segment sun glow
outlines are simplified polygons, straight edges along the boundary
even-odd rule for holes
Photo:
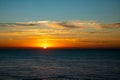
[[[48,48],[46,47],[48,46],[43,46],[44,49]]]
[[[52,47],[54,45],[50,42],[45,40],[38,40],[35,45],[37,47],[44,48],[45,49],[49,47]]]

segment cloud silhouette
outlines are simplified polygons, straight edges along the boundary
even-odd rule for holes
[[[120,28],[120,23],[106,24],[99,23],[94,21],[39,21],[35,22],[28,22],[20,24],[17,25],[28,26],[36,26],[37,25],[42,26],[46,26],[56,28],[80,28],[84,29],[88,28],[101,29],[114,28]]]
[[[19,32],[17,33],[23,32],[32,33],[36,32],[34,33],[39,34],[41,33],[48,34],[52,33],[56,34],[54,33],[59,34],[75,34],[73,33],[78,34],[83,33],[90,34],[108,34],[111,32],[107,30],[112,29],[118,30],[119,28],[120,30],[120,23],[104,24],[99,23],[94,21],[80,21],[78,20],[74,21],[76,20],[72,21],[51,21],[47,20],[45,21],[37,21],[25,22],[9,23],[0,23],[0,32]],[[111,31],[115,33],[115,31],[113,30]],[[82,29],[82,32],[81,31]]]
[[[115,23],[111,24],[101,24],[101,27],[104,28],[120,28],[120,23]]]
[[[98,29],[103,29],[116,28],[120,28],[120,23],[107,24],[103,24],[93,21],[34,21],[30,22],[26,22],[14,23],[0,23],[0,27],[22,27],[26,26],[30,27],[28,26],[35,27],[37,26],[38,28],[38,26],[41,27],[45,26],[55,28],[74,28],[85,29],[89,28]]]

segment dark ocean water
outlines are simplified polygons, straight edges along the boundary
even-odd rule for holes
[[[42,49],[34,48],[32,49],[0,49],[0,80],[120,80],[120,50],[116,49]]]

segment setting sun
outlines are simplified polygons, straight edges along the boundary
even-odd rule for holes
[[[54,43],[48,40],[40,39],[42,40],[37,40],[34,45],[36,47],[44,48],[45,49],[49,47],[50,47],[50,48],[55,46],[55,44],[52,44]]]
[[[48,46],[43,46],[44,49],[48,48],[46,47]]]

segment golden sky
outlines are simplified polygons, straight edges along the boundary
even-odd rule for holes
[[[70,47],[89,48],[102,48],[107,47],[105,48],[114,47],[119,47],[120,49],[120,23],[107,23],[105,24],[94,21],[83,21],[79,20],[65,21],[53,21],[47,20],[45,21],[36,21],[26,22],[8,23],[0,23],[0,47],[41,47],[45,46],[50,47]]]

